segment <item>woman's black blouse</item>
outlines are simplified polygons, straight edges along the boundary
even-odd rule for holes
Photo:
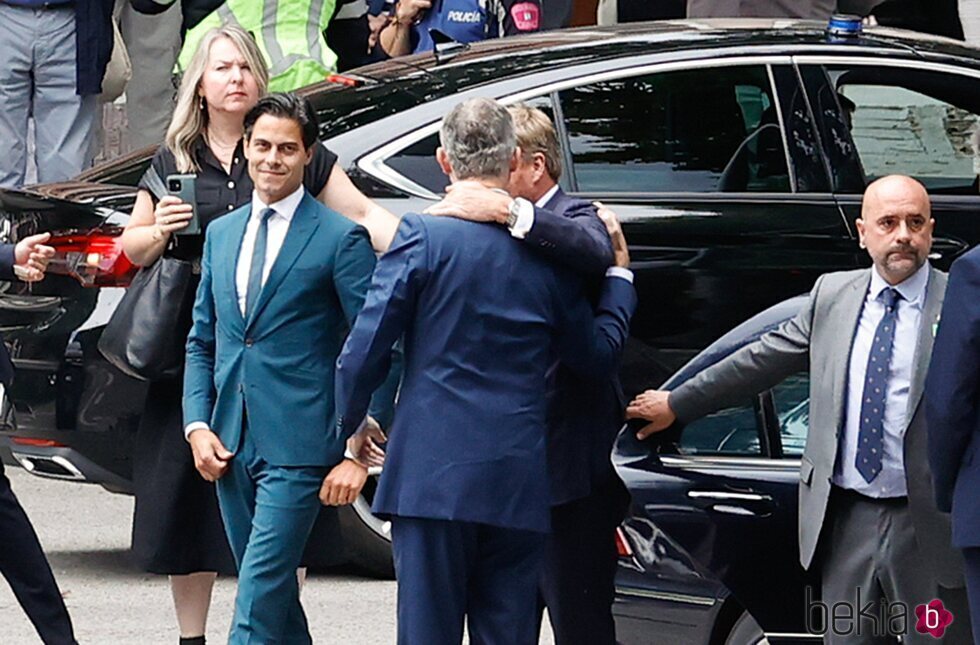
[[[194,144],[194,153],[200,169],[195,183],[198,214],[204,232],[211,221],[251,201],[253,183],[247,171],[247,162],[243,153],[243,141],[240,140],[233,154],[230,172],[227,173],[205,142],[202,136]],[[338,156],[317,142],[311,163],[306,166],[303,186],[315,197],[323,191]],[[203,249],[203,233],[199,235],[174,236],[176,241],[168,255],[190,260],[199,258]],[[150,163],[164,183],[168,175],[179,174],[174,156],[165,145],[161,145]],[[151,193],[145,175],[139,183],[139,187]],[[157,196],[153,196],[154,205],[158,200]]]

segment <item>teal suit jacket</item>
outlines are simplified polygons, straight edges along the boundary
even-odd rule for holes
[[[183,402],[185,424],[202,421],[208,424],[229,450],[236,453],[241,444],[243,411],[247,411],[248,430],[260,457],[273,466],[329,466],[342,460],[345,445],[334,433],[334,367],[345,337],[363,303],[376,260],[367,231],[319,203],[307,193],[300,203],[250,319],[244,320],[238,305],[235,277],[236,262],[251,209],[251,203],[210,224],[207,232],[199,287],[193,311],[193,325],[188,339]],[[390,385],[375,398],[374,412],[384,425],[390,415],[394,387]]]

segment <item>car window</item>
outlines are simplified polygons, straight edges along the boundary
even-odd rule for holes
[[[665,72],[593,83],[559,92],[578,192],[790,192],[790,184],[781,130],[766,66],[734,66]]]
[[[809,425],[809,373],[801,372],[784,380],[772,389],[773,401],[779,424],[782,448],[784,457],[799,457],[803,454]]]
[[[980,165],[977,134],[980,123],[980,80],[928,70],[913,70],[897,67],[828,67],[827,69],[848,120],[854,145],[868,181],[890,174],[909,174],[922,182],[931,194],[977,194],[977,176]]]
[[[443,173],[436,160],[435,153],[440,144],[439,135],[437,131],[412,144],[408,145],[385,159],[385,164],[390,168],[415,183],[437,194],[442,194],[449,183],[448,177]],[[549,95],[529,99],[523,103],[543,110],[549,118],[553,119],[553,106]]]
[[[677,443],[677,448],[681,454],[694,455],[740,455],[757,456],[761,455],[760,432],[756,405],[750,403],[743,406],[725,409],[689,423],[684,429]]]

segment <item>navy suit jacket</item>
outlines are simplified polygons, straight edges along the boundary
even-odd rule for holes
[[[574,272],[584,276],[594,278],[593,290],[597,293],[596,283],[599,283],[607,268],[614,264],[613,251],[607,230],[597,215],[595,207],[589,202],[569,196],[559,188],[543,208],[535,208],[534,224],[526,236],[525,242],[539,248],[547,257],[564,265]]]
[[[952,266],[926,383],[926,407],[930,464],[934,480],[937,505],[940,510],[952,512],[953,544],[958,547],[980,547],[980,460],[976,454],[980,449],[980,247],[976,247],[956,261]]]
[[[558,505],[586,497],[596,489],[613,481],[616,476],[610,458],[613,442],[624,420],[625,402],[617,373],[609,377],[594,374],[582,377],[564,365],[559,365],[549,382],[548,399],[548,462],[552,504]],[[569,196],[559,189],[542,209],[536,209],[534,223],[525,240],[555,260],[586,278],[586,288],[591,300],[595,304],[604,271],[613,263],[613,252],[607,231],[591,203]]]
[[[482,523],[501,527],[539,531],[550,530],[550,502],[545,445],[546,375],[556,356],[581,373],[612,374],[628,332],[629,314],[636,302],[631,283],[614,277],[605,281],[597,318],[582,293],[579,280],[512,238],[502,226],[411,214],[403,219],[390,250],[379,261],[368,297],[339,360],[337,381],[338,433],[342,439],[354,431],[363,417],[370,393],[384,377],[389,347],[404,334],[405,372],[373,511],[380,514]]]
[[[15,257],[15,244],[0,244],[0,280],[12,281],[17,279],[14,273]],[[5,345],[0,336],[0,382],[5,386],[9,386],[13,379],[14,371],[12,363]]]
[[[193,311],[193,326],[188,339],[183,402],[185,424],[200,421],[207,422],[230,452],[239,449],[244,409],[248,416],[248,430],[260,456],[272,466],[328,466],[341,461],[345,445],[334,434],[334,366],[344,335],[362,307],[376,260],[367,231],[305,194],[289,225],[288,231],[249,320],[244,319],[239,308],[235,278],[237,258],[251,210],[251,203],[213,222],[207,230],[200,283]]]

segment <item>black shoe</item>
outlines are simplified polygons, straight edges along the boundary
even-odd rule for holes
[[[181,637],[179,640],[179,645],[205,645],[206,641],[205,636],[201,636],[188,638]]]

